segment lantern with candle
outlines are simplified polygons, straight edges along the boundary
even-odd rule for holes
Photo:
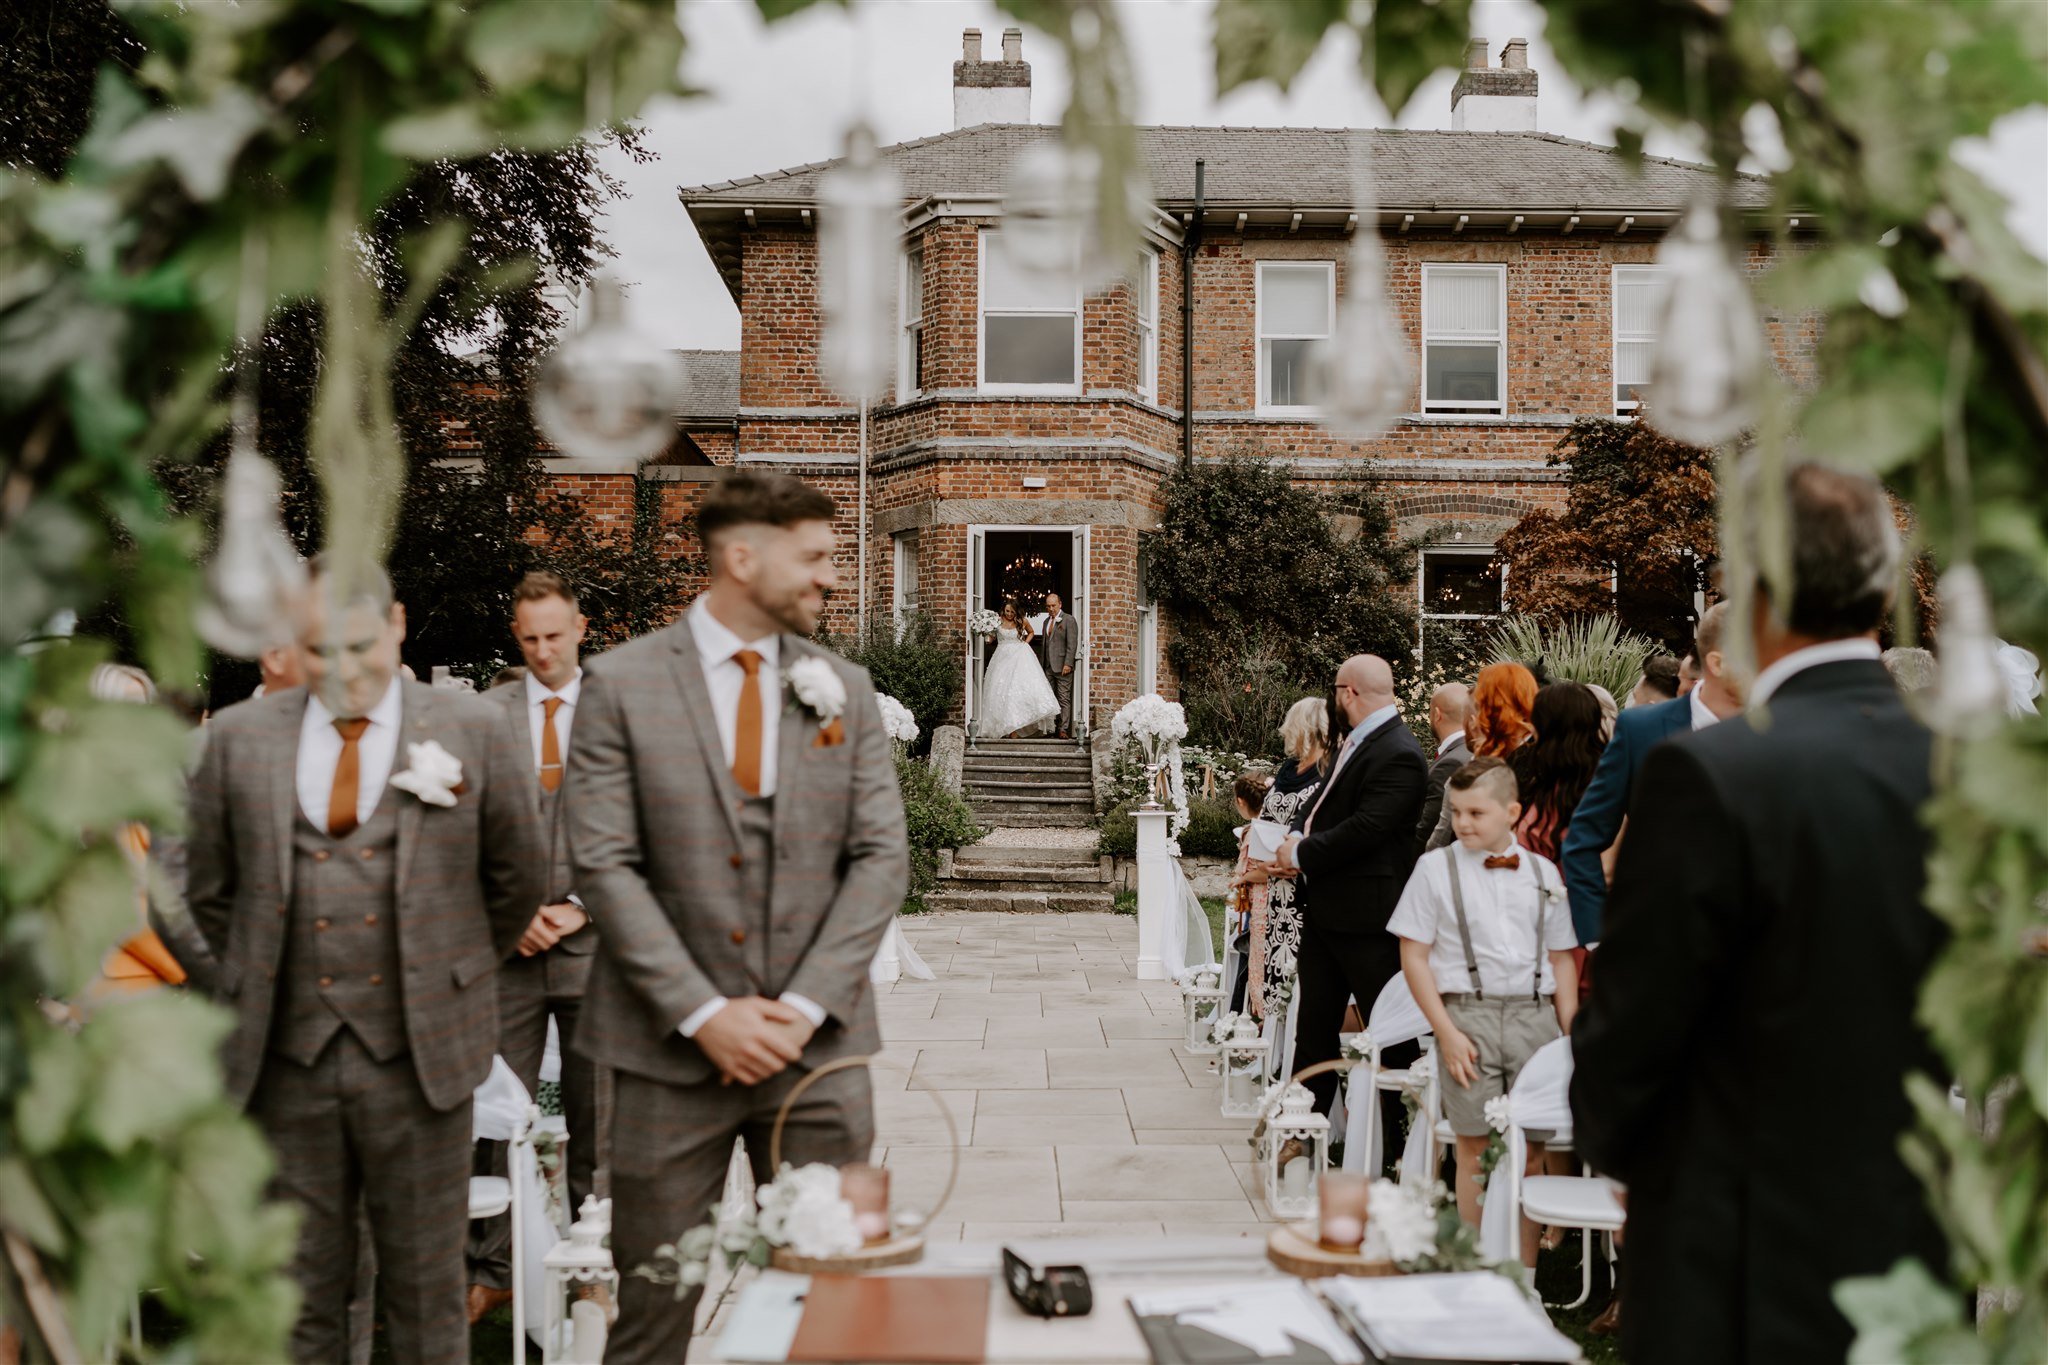
[[[602,1360],[606,1334],[605,1314],[601,1306],[592,1300],[583,1312],[569,1301],[576,1286],[604,1282],[616,1293],[619,1278],[606,1242],[610,1231],[610,1201],[587,1196],[577,1220],[570,1227],[569,1234],[546,1253],[543,1260],[544,1280],[542,1350],[543,1365],[574,1365]]]
[[[1278,1115],[1268,1106],[1260,1171],[1262,1193],[1271,1214],[1276,1218],[1297,1219],[1314,1215],[1318,1209],[1319,1186],[1328,1166],[1329,1118],[1313,1111],[1314,1095],[1297,1080],[1278,1091]]]
[[[1189,1053],[1197,1055],[1215,1055],[1220,1049],[1214,1034],[1215,1025],[1222,1010],[1224,997],[1219,971],[1213,964],[1191,969],[1181,983],[1185,1019],[1184,1044]]]
[[[1242,1015],[1232,1019],[1228,1032],[1219,1037],[1223,1083],[1219,1113],[1226,1117],[1257,1117],[1265,1088],[1266,1059],[1272,1040],[1262,1035],[1258,1022]]]

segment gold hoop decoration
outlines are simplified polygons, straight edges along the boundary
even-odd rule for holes
[[[787,1248],[776,1248],[771,1257],[775,1268],[795,1273],[855,1273],[915,1262],[922,1257],[924,1233],[955,1189],[960,1164],[957,1126],[943,1100],[934,1092],[929,1092],[947,1128],[949,1165],[947,1178],[933,1207],[922,1214],[923,1222],[914,1233],[897,1233],[892,1225],[890,1239],[839,1258],[801,1258]],[[795,1103],[814,1082],[834,1072],[872,1065],[874,1058],[864,1055],[840,1058],[809,1072],[787,1095],[779,1109],[771,1132],[770,1149],[771,1180],[782,1168],[782,1136],[786,1121]]]

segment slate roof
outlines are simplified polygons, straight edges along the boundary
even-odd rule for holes
[[[1136,130],[1157,201],[1166,208],[1192,204],[1195,159],[1206,160],[1205,198],[1211,206],[1349,205],[1352,201],[1351,139],[1369,138],[1382,209],[1452,210],[1676,212],[1715,183],[1711,168],[1648,155],[1634,168],[1613,148],[1544,133],[1160,126]],[[986,124],[885,147],[881,156],[903,176],[909,198],[1000,196],[1012,161],[1027,147],[1059,138],[1056,126]],[[678,191],[685,205],[810,204],[820,176],[836,162],[820,162]],[[1733,190],[1737,204],[1760,208],[1770,195],[1761,177],[1740,176]]]
[[[676,415],[683,423],[713,421],[724,423],[732,421],[737,415],[740,379],[740,356],[737,350],[687,350],[678,351],[688,376],[688,388]]]

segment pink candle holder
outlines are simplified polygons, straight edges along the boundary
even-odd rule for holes
[[[1366,1227],[1369,1185],[1364,1173],[1332,1170],[1323,1172],[1318,1183],[1319,1214],[1318,1223],[1318,1240],[1325,1249],[1345,1253],[1356,1253],[1362,1246]]]
[[[887,1169],[866,1163],[852,1163],[841,1168],[841,1194],[852,1206],[856,1228],[869,1245],[887,1241],[890,1235],[889,1200],[890,1174]]]

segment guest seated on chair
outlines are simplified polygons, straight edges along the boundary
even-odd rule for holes
[[[1496,758],[1479,758],[1459,770],[1446,785],[1457,843],[1425,854],[1418,863],[1386,928],[1398,938],[1403,973],[1436,1038],[1444,1112],[1456,1137],[1456,1191],[1460,1215],[1469,1226],[1478,1226],[1478,1166],[1491,1138],[1486,1105],[1508,1093],[1525,1062],[1542,1046],[1568,1031],[1578,1006],[1576,971],[1570,950],[1576,945],[1556,866],[1517,844],[1513,830],[1522,813],[1513,768]],[[1524,1222],[1523,1261],[1534,1266],[1536,1227]],[[1530,1144],[1528,1171],[1540,1172],[1543,1148]]]

